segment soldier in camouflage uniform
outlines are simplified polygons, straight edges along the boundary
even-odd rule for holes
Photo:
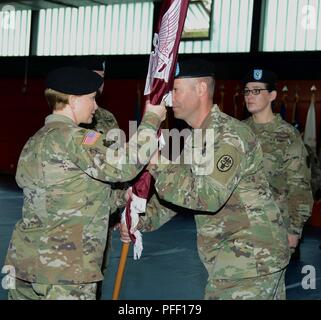
[[[280,212],[274,201],[264,174],[262,151],[257,139],[248,126],[220,111],[217,105],[213,106],[214,76],[212,65],[202,60],[191,60],[180,63],[174,83],[173,96],[173,109],[175,117],[186,121],[193,129],[192,134],[197,128],[214,130],[214,140],[203,140],[200,149],[214,150],[214,156],[206,160],[205,165],[213,169],[207,174],[200,174],[203,164],[163,164],[149,165],[149,170],[156,181],[155,186],[157,193],[149,202],[145,216],[141,216],[138,228],[144,231],[155,230],[176,214],[170,208],[170,204],[186,208],[186,212],[194,214],[197,230],[197,241],[199,255],[208,272],[208,280],[205,292],[205,299],[285,299],[284,271],[288,263],[289,251],[287,244],[286,231]],[[191,137],[187,139],[183,153],[196,146]],[[129,240],[126,228],[122,224],[121,233],[123,242]]]
[[[20,156],[15,179],[24,192],[23,217],[17,222],[10,242],[5,264],[15,267],[15,289],[9,290],[9,299],[95,299],[97,283],[103,279],[101,267],[106,241],[109,216],[117,207],[124,205],[126,200],[123,191],[112,190],[110,182],[131,180],[141,171],[148,158],[140,158],[140,163],[130,164],[128,149],[124,161],[112,162],[107,155],[108,141],[98,132],[81,128],[78,123],[90,123],[97,106],[95,100],[96,91],[102,83],[102,78],[90,70],[66,67],[52,71],[48,76],[45,94],[53,113],[46,118],[45,124],[25,145]],[[130,140],[126,147],[137,146],[139,150],[147,140],[154,136],[157,143],[156,133],[166,113],[165,107],[147,105],[147,111],[139,128],[137,142]],[[156,150],[157,144],[150,149]]]
[[[307,152],[298,130],[282,119],[279,114],[274,114],[272,110],[271,104],[276,98],[276,75],[269,70],[253,69],[243,78],[245,101],[248,111],[253,115],[244,122],[250,127],[257,137],[262,147],[264,162],[264,169],[274,198],[280,210],[287,229],[289,246],[293,251],[298,245],[304,224],[311,214],[313,202],[310,181],[311,183],[311,176],[310,163]]]
[[[111,112],[99,106],[94,115],[92,122],[88,124],[80,124],[80,128],[81,127],[94,130],[101,133],[105,137],[109,130],[115,129],[119,129],[119,126],[115,117]],[[73,64],[74,66],[88,69],[100,75],[104,80],[106,75],[106,64],[104,58],[100,56],[89,55],[81,56],[74,59]],[[108,232],[108,237],[103,260],[102,267],[102,273],[105,274],[108,265],[109,255],[110,250],[112,241],[112,232]],[[110,216],[109,223],[109,228],[113,229],[117,227],[118,225],[121,208],[119,208]],[[113,188],[126,190],[129,187],[129,183],[117,183],[113,184]],[[102,293],[102,282],[98,282],[97,287],[97,299],[100,300]],[[102,95],[104,87],[104,81],[97,92],[96,99]]]

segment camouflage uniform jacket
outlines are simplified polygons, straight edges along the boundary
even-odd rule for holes
[[[289,234],[301,235],[302,229],[304,224],[311,214],[313,202],[311,187],[311,173],[310,166],[306,149],[299,133],[294,127],[282,119],[280,115],[276,115],[271,122],[264,124],[256,124],[251,116],[245,121],[256,135],[262,147],[264,162],[264,168],[274,199],[279,207]]]
[[[214,144],[206,147],[214,148],[213,169],[208,175],[195,175],[197,165],[171,164],[160,164],[149,169],[156,181],[155,185],[159,198],[172,204],[194,210],[197,232],[197,239],[199,255],[209,274],[209,279],[237,279],[260,276],[278,271],[286,266],[289,258],[286,231],[280,212],[274,201],[263,171],[263,157],[261,148],[250,128],[239,121],[221,112],[218,107],[214,106],[202,125],[202,129],[214,129]],[[176,213],[163,207],[159,210],[160,205],[155,195],[148,206],[146,216],[141,218],[140,225],[142,230],[153,230],[171,218]]]
[[[119,127],[116,119],[112,113],[105,109],[99,106],[94,115],[93,120],[91,124],[81,124],[80,126],[88,129],[92,129],[99,132],[103,134],[106,134],[109,130],[114,129],[118,129]]]
[[[305,146],[309,156],[309,162],[311,166],[311,187],[314,200],[320,200],[318,199],[317,198],[317,194],[318,190],[320,193],[321,189],[321,161],[318,157],[314,148],[311,148],[309,145],[305,144]]]
[[[119,129],[119,126],[117,121],[115,117],[112,113],[105,109],[99,106],[95,113],[92,122],[89,124],[80,124],[79,126],[83,128],[90,129],[94,130],[101,133],[105,138],[109,130],[115,129]],[[127,190],[130,185],[129,182],[123,183],[124,182],[120,183],[119,182],[115,183],[111,183],[111,186],[113,190],[117,190],[117,192],[122,192],[119,190]]]
[[[16,277],[25,281],[47,284],[69,284],[95,282],[103,279],[101,271],[101,265],[106,242],[109,214],[118,207],[125,205],[125,199],[112,191],[108,182],[124,181],[133,179],[143,167],[145,163],[129,164],[128,159],[125,164],[117,163],[111,164],[110,159],[106,159],[106,143],[100,133],[78,127],[70,118],[60,115],[51,115],[46,118],[45,124],[25,145],[20,156],[16,174],[16,180],[19,186],[23,188],[24,198],[22,217],[16,224],[9,247],[6,260],[6,265],[14,265],[16,272]],[[160,118],[153,113],[147,112],[138,131],[138,150],[146,141],[145,129],[149,129],[148,135],[152,133],[156,138],[156,132],[160,124]]]

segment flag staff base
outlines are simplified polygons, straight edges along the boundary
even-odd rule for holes
[[[112,300],[118,300],[121,287],[123,278],[124,271],[126,264],[126,262],[130,245],[130,243],[123,243],[122,246],[121,254],[118,268],[114,285],[114,288],[112,296]]]

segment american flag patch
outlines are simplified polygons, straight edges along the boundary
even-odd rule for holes
[[[82,143],[84,145],[91,145],[95,144],[98,139],[99,138],[101,134],[95,131],[89,131],[84,137]]]

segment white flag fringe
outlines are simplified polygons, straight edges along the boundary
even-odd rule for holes
[[[140,231],[138,230],[134,231],[139,221],[139,213],[142,213],[146,211],[146,206],[147,200],[143,198],[136,196],[133,192],[132,196],[132,200],[130,205],[131,215],[131,228],[130,232],[135,236],[136,240],[134,244],[134,260],[140,259],[143,249],[142,239],[142,235]],[[126,215],[126,207],[122,213],[121,222],[126,224],[127,228]]]
[[[147,200],[139,197],[133,193],[132,194],[132,199],[130,207],[131,220],[131,224],[132,224],[130,232],[135,236],[136,240],[134,244],[134,260],[140,259],[143,250],[142,235],[140,231],[138,230],[134,231],[139,221],[139,215],[140,213],[144,213],[146,210]],[[165,147],[166,143],[166,142],[162,133],[158,139],[159,146],[159,150],[160,150]],[[122,211],[121,218],[121,223],[125,223],[128,229],[128,226],[126,220],[126,208]]]

